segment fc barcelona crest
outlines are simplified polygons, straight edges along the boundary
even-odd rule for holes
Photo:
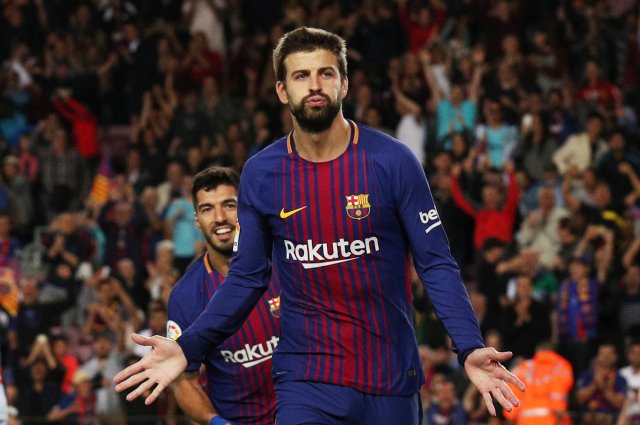
[[[275,318],[279,318],[280,316],[280,296],[278,296],[278,297],[270,299],[268,301],[270,312]]]
[[[353,219],[360,220],[366,218],[370,213],[371,206],[368,199],[370,194],[359,194],[357,195],[347,195],[346,198],[347,203],[345,208],[348,216]]]

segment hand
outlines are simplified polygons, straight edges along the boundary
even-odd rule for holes
[[[452,174],[453,177],[458,178],[460,175],[462,171],[462,169],[460,165],[459,164],[455,164],[452,168],[451,170]]]
[[[212,417],[209,423],[209,425],[232,425],[229,421],[220,416],[216,415]]]
[[[418,57],[420,61],[423,66],[429,66],[431,62],[431,53],[428,49],[424,48],[418,52]]]
[[[483,65],[485,61],[485,51],[483,47],[481,45],[477,45],[473,50],[472,52],[471,59],[473,64],[476,65]]]
[[[633,169],[631,165],[627,162],[622,162],[618,165],[618,169],[619,173],[627,175],[631,175],[633,173]]]
[[[519,406],[520,402],[508,385],[509,383],[515,386],[521,391],[525,391],[527,387],[515,375],[505,369],[499,362],[506,361],[512,357],[512,352],[497,352],[492,346],[474,350],[467,358],[464,365],[465,370],[469,378],[481,393],[488,411],[493,416],[497,415],[493,402],[494,398],[506,411],[511,411],[514,406]]]
[[[184,371],[188,364],[186,359],[178,343],[162,336],[145,337],[138,334],[132,334],[132,340],[140,345],[152,347],[152,351],[141,360],[121,371],[114,378],[116,392],[121,392],[136,385],[137,388],[126,396],[127,401],[132,401],[156,385],[152,392],[145,400],[146,405],[153,403],[164,389]]]

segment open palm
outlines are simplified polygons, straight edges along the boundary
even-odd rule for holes
[[[512,384],[521,391],[525,391],[526,388],[523,382],[510,372],[500,363],[511,358],[512,352],[499,352],[491,347],[474,350],[467,358],[464,365],[466,373],[471,381],[478,389],[482,395],[489,413],[494,416],[497,414],[493,404],[493,400],[497,401],[506,411],[511,411],[514,406],[519,406],[519,400],[513,393],[508,384]]]
[[[175,341],[161,336],[146,337],[136,334],[132,334],[133,341],[141,345],[152,347],[152,351],[139,361],[118,373],[114,378],[116,392],[120,392],[137,385],[137,388],[127,395],[126,400],[131,401],[153,389],[144,401],[147,405],[153,403],[164,389],[184,371],[188,363],[180,347]]]

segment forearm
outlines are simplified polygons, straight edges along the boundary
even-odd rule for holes
[[[196,373],[186,372],[177,379],[173,386],[175,397],[179,407],[186,414],[196,422],[203,425],[208,425],[212,417],[217,414],[211,402],[198,383]]]
[[[196,320],[182,335],[177,341],[181,348],[188,362],[201,362],[208,351],[222,342],[238,330],[266,289],[268,282],[261,283],[235,278],[229,275],[211,300],[202,314]]]
[[[597,390],[597,385],[596,387],[595,383],[591,383],[591,384],[577,391],[576,396],[576,400],[578,404],[583,404],[587,402],[593,395],[596,390]]]

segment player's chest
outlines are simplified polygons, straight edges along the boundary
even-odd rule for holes
[[[264,205],[269,205],[268,217],[273,236],[290,239],[305,239],[319,237],[323,239],[336,239],[336,237],[369,233],[386,219],[392,211],[390,203],[373,168],[368,165],[365,160],[347,162],[336,161],[316,164],[292,162],[283,167],[275,180],[272,198]]]

